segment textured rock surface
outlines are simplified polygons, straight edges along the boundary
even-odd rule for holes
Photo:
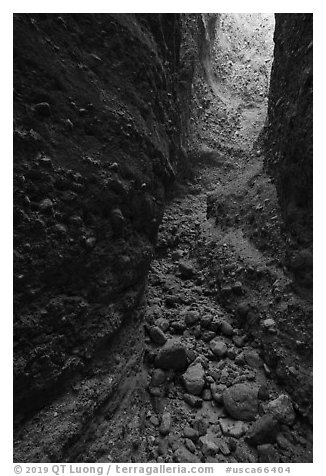
[[[275,179],[281,205],[288,228],[295,239],[300,243],[304,250],[300,256],[292,256],[289,263],[296,274],[307,286],[312,284],[312,193],[313,151],[312,136],[313,132],[312,113],[312,106],[313,84],[312,80],[313,42],[313,14],[306,14],[275,14],[276,20],[274,38],[275,45],[274,58],[271,75],[268,111],[268,123],[266,131],[266,144],[269,151],[267,161],[268,168]]]

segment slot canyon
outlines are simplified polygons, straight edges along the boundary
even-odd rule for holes
[[[265,14],[255,13],[33,14],[13,14],[14,140],[14,234],[14,343],[14,462],[277,463],[312,462],[313,351],[313,305],[312,175],[313,15],[309,13]]]

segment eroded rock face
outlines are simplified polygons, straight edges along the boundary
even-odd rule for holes
[[[132,314],[142,295],[158,228],[162,216],[165,190],[174,179],[174,166],[180,146],[180,134],[176,82],[170,81],[171,73],[177,71],[180,42],[180,16],[176,14],[149,15],[143,14],[18,14],[14,21],[14,242],[14,336],[15,342],[14,387],[15,403],[19,411],[28,410],[43,403],[75,373],[83,370],[98,348],[106,342]]]
[[[275,14],[276,20],[274,38],[275,45],[274,54],[274,61],[271,74],[268,113],[268,122],[266,130],[266,144],[269,151],[267,162],[268,168],[275,180],[282,209],[288,228],[292,234],[301,244],[304,250],[305,258],[300,255],[291,257],[289,264],[300,279],[311,286],[312,280],[311,272],[312,266],[311,246],[312,242],[312,174],[313,146],[312,142],[313,126],[312,118],[313,74],[312,64],[313,46],[312,40],[313,26],[313,14]]]

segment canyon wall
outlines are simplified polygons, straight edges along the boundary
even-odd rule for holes
[[[36,408],[62,390],[72,376],[85,371],[89,363],[100,349],[110,345],[110,339],[132,315],[142,297],[158,228],[162,215],[166,190],[174,179],[174,169],[180,149],[180,109],[176,77],[178,73],[181,30],[181,20],[179,14],[16,14],[14,18],[14,360],[14,391],[16,412],[23,413]]]
[[[312,183],[313,161],[313,134],[312,119],[313,71],[312,67],[313,57],[313,18],[312,14],[276,14],[274,60],[271,74],[268,113],[268,122],[266,126],[265,135],[267,150],[267,158],[266,162],[268,170],[274,178],[287,229],[290,234],[289,243],[289,266],[302,284],[312,285],[312,216],[313,194]],[[295,250],[299,244],[301,249],[299,253],[290,250]]]

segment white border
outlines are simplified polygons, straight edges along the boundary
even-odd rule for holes
[[[285,13],[314,12],[314,258],[314,405],[315,409],[314,452],[314,465],[297,465],[293,474],[325,474],[323,459],[325,451],[324,445],[325,433],[325,366],[326,362],[324,350],[325,344],[325,274],[325,215],[325,183],[326,177],[325,136],[325,89],[326,77],[324,69],[325,57],[325,8],[321,2],[308,2],[298,1],[294,2],[276,1],[272,2],[250,1],[246,2],[234,1],[222,2],[202,1],[198,2],[188,1],[142,2],[120,1],[116,3],[108,1],[77,2],[59,0],[55,1],[41,1],[14,1],[2,6],[0,15],[1,79],[1,185],[0,189],[1,221],[0,245],[1,255],[1,311],[0,320],[2,341],[0,358],[2,386],[0,407],[2,411],[0,467],[4,469],[3,474],[12,474],[12,312],[12,124],[12,12],[122,12],[213,12],[217,11],[226,13],[237,12],[251,13],[260,11]]]

